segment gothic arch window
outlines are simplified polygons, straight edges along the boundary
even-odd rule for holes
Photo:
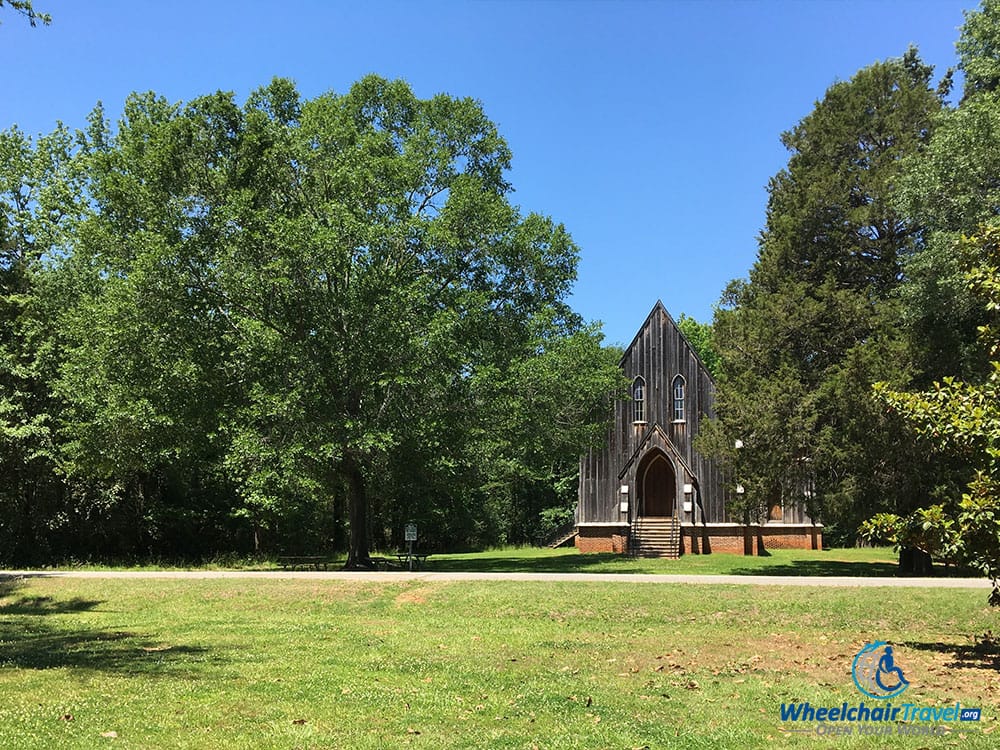
[[[672,407],[673,421],[678,422],[685,421],[686,417],[685,413],[686,393],[686,382],[682,375],[678,375],[673,379],[672,388],[673,409]]]
[[[645,392],[646,388],[644,379],[640,376],[635,378],[633,382],[631,391],[633,420],[634,423],[645,423]]]

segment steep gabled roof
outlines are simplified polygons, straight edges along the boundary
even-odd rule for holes
[[[623,366],[625,361],[646,327],[651,323],[658,312],[664,316],[669,324],[677,331],[681,338],[685,342],[701,368],[714,385],[714,378],[708,369],[695,348],[688,339],[665,307],[660,299],[658,299],[630,342],[619,361],[619,367]]]

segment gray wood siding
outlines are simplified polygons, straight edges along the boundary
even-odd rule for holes
[[[700,488],[700,499],[708,522],[726,522],[723,476],[715,462],[697,453],[692,446],[692,439],[698,433],[702,419],[713,416],[714,385],[707,371],[662,304],[658,301],[621,359],[621,366],[629,381],[640,375],[645,381],[645,425],[632,424],[632,400],[622,400],[615,405],[615,422],[603,447],[589,451],[581,460],[577,523],[610,523],[631,521],[635,513],[636,467],[646,451],[655,447],[681,460],[694,476],[688,476],[678,467],[678,486],[695,482]],[[673,380],[678,375],[684,376],[685,384],[685,422],[673,423]],[[627,497],[633,505],[628,514],[621,513],[618,504]],[[621,495],[619,487],[624,484],[630,485],[629,495]],[[691,513],[677,513],[685,520],[694,520]],[[678,492],[678,503],[694,497],[683,498]],[[700,511],[696,520],[703,521]]]

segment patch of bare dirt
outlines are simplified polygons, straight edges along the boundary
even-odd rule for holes
[[[430,593],[431,589],[427,587],[420,587],[418,588],[408,589],[402,592],[395,597],[394,602],[396,606],[411,605],[420,605],[425,604]]]

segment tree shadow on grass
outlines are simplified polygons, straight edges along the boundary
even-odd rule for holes
[[[642,562],[631,564],[632,560],[620,554],[610,553],[592,553],[551,557],[525,557],[513,555],[509,557],[429,557],[424,570],[432,572],[519,572],[562,573],[585,572],[590,568],[600,566],[613,565],[616,573],[642,572]]]
[[[945,664],[948,668],[985,669],[1000,671],[1000,637],[994,636],[990,631],[980,636],[975,636],[973,644],[962,644],[938,642],[906,642],[898,645],[905,647],[951,655],[954,660]]]
[[[788,563],[772,564],[758,568],[743,568],[730,571],[735,575],[804,576],[856,577],[913,577],[912,574],[901,573],[897,562],[881,561],[851,561],[831,559],[794,560]],[[937,578],[982,577],[973,571],[953,566],[934,564],[929,575]]]
[[[604,568],[601,572],[616,573],[649,573],[649,559],[636,559],[614,553],[592,553],[551,557],[526,558],[514,555],[507,557],[453,557],[429,558],[425,569],[429,571],[456,572],[525,572],[558,573],[585,572],[594,568]],[[742,576],[790,576],[893,577],[898,575],[898,565],[893,562],[880,562],[829,560],[795,560],[787,563],[768,563],[755,567],[751,565],[717,572]],[[669,573],[688,574],[713,573],[717,571],[695,571],[679,567],[675,572],[665,567],[656,571],[663,574]]]
[[[79,598],[64,600],[58,600],[45,596],[26,596],[0,604],[0,617],[19,615],[36,615],[61,614],[88,611],[101,604],[101,600],[90,600]],[[4,597],[4,593],[0,591],[0,597]]]
[[[63,630],[35,624],[0,622],[0,668],[9,667],[40,670],[62,668],[118,672],[136,675],[165,675],[178,676],[192,670],[194,662],[204,662],[208,650],[203,647],[159,643],[143,635],[127,632],[110,632],[91,629]]]
[[[53,616],[91,611],[103,601],[78,598],[60,600],[44,596],[23,596],[12,598],[23,583],[22,578],[0,577],[0,668],[43,669],[65,668],[119,672],[127,674],[181,676],[197,662],[205,662],[208,649],[198,646],[177,645],[157,640],[148,634],[75,627],[76,622]]]
[[[763,566],[758,568],[748,567],[731,570],[733,575],[794,576],[850,577],[894,577],[898,575],[898,565],[893,562],[858,562],[838,560],[797,560],[786,563]]]

